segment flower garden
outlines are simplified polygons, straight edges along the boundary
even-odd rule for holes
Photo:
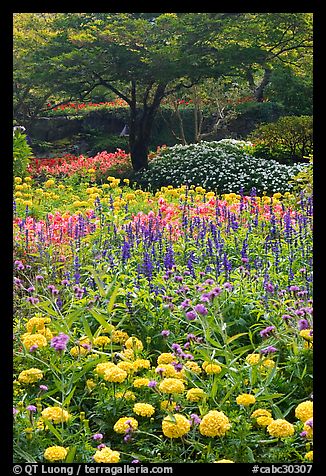
[[[153,175],[157,178],[156,188],[143,188],[123,177],[129,166],[130,156],[119,149],[115,154],[100,153],[92,158],[66,156],[58,159],[30,160],[28,173],[14,178],[14,410],[14,462],[145,463],[307,463],[313,460],[313,412],[312,379],[313,332],[312,271],[312,195],[293,191],[283,167],[282,190],[263,191],[269,185],[270,175],[259,191],[254,176],[250,191],[232,184],[237,180],[203,184],[186,182],[175,183],[160,185],[157,157],[152,160]],[[164,167],[168,170],[181,146],[164,152],[167,156]],[[217,194],[213,187],[226,183],[227,190]],[[206,155],[214,153],[207,145]]]

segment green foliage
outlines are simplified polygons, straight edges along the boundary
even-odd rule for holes
[[[178,145],[161,150],[158,156],[151,161],[148,170],[135,176],[141,183],[150,188],[156,190],[163,186],[169,185],[176,186],[191,184],[221,193],[239,192],[241,188],[248,194],[253,186],[260,193],[265,192],[269,193],[290,191],[292,187],[289,183],[290,179],[301,170],[300,165],[287,166],[272,160],[257,159],[246,152],[242,141],[224,139],[220,141],[203,142],[186,146]]]
[[[242,120],[247,121],[252,121],[257,124],[264,122],[272,122],[277,120],[280,116],[284,115],[285,111],[284,107],[280,104],[276,102],[265,102],[247,101],[249,102],[244,102],[237,105],[236,108],[237,113],[241,116]]]
[[[32,150],[27,142],[26,138],[26,134],[22,133],[19,128],[15,128],[13,136],[13,173],[15,177],[26,177],[26,170],[28,165],[29,159],[32,155]]]
[[[270,124],[264,124],[257,127],[250,136],[251,141],[259,141],[270,148],[271,152],[275,146],[282,146],[287,149],[289,156],[292,160],[301,160],[313,151],[313,120],[312,116],[285,116]]]
[[[313,192],[313,158],[311,155],[309,158],[309,165],[306,167],[296,175],[293,177],[292,181],[294,190],[297,191],[302,192],[307,196],[311,195]]]
[[[272,74],[270,83],[266,88],[266,96],[269,100],[283,105],[286,110],[288,115],[312,115],[313,99],[313,88],[312,75],[309,71],[305,74],[295,74],[295,71],[288,66],[275,68]]]

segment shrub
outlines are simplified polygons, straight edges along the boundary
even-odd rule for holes
[[[24,133],[25,128],[21,126],[15,126],[13,132],[13,172],[14,176],[25,177],[27,168],[29,161],[29,159],[32,155],[32,150],[27,141],[27,137]]]
[[[260,142],[269,148],[271,153],[278,147],[285,147],[289,157],[293,160],[304,160],[305,156],[313,152],[313,123],[312,116],[283,116],[273,123],[260,125],[250,136],[251,140]]]
[[[185,184],[201,186],[207,189],[222,193],[236,192],[242,190],[247,193],[254,187],[258,193],[265,192],[269,193],[290,191],[293,187],[289,183],[290,179],[305,166],[297,163],[292,166],[283,165],[273,160],[259,160],[246,152],[243,147],[246,143],[230,140],[203,142],[186,146],[178,145],[162,149],[158,155],[150,162],[148,170],[141,173],[136,176],[140,183],[155,190],[166,185],[179,186]]]

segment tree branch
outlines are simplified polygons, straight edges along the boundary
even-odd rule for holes
[[[132,100],[129,98],[124,94],[117,89],[110,83],[102,78],[101,77],[99,74],[93,71],[94,76],[99,80],[99,84],[105,86],[125,101],[130,105],[130,108],[132,105]]]

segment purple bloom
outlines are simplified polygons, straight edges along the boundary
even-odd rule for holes
[[[153,388],[155,388],[157,386],[158,382],[154,380],[150,380],[148,384],[148,387]]]
[[[35,344],[31,346],[29,350],[31,352],[33,352],[38,349],[38,345]]]
[[[161,376],[162,376],[165,370],[164,368],[158,367],[155,369],[155,372],[159,374]]]
[[[182,352],[181,346],[179,344],[175,343],[173,343],[171,347],[172,347],[173,352],[177,354],[181,354]]]
[[[284,314],[282,317],[283,320],[286,321],[292,318],[290,315]]]
[[[300,317],[300,316],[304,316],[305,312],[301,309],[298,309],[294,311],[295,314]]]
[[[70,283],[68,279],[63,279],[61,282],[62,285],[69,285]]]
[[[233,288],[232,284],[228,282],[225,282],[223,285],[224,288],[231,291]]]
[[[101,443],[101,444],[97,446],[97,449],[101,450],[102,449],[106,447],[107,446],[103,443]]]
[[[50,344],[56,351],[63,351],[66,349],[68,341],[70,340],[69,336],[61,332],[58,336],[53,337]]]
[[[309,328],[310,327],[308,321],[305,319],[300,319],[298,323],[299,330],[304,330]]]
[[[27,410],[31,412],[36,412],[37,410],[36,406],[32,405],[30,405],[26,407]]]
[[[182,370],[183,366],[181,363],[176,362],[172,362],[172,364],[176,371],[178,371],[178,372]]]
[[[34,292],[35,291],[35,287],[33,286],[31,286],[27,288],[26,291],[30,292]]]
[[[304,438],[305,437],[307,436],[307,431],[302,431],[300,434],[300,436]]]
[[[274,286],[273,284],[269,282],[270,283],[266,283],[265,288],[266,291],[272,293],[274,292]]]
[[[190,342],[186,342],[183,347],[186,349],[188,349],[190,346]]]
[[[49,390],[47,389],[49,388],[45,385],[41,385],[39,386],[40,390],[45,391]]]
[[[99,440],[103,439],[103,434],[99,433],[95,434],[92,436],[93,440]]]
[[[214,280],[210,278],[206,279],[205,283],[209,285],[210,285],[214,284]]]
[[[269,346],[264,349],[262,349],[261,348],[260,353],[266,355],[264,354],[273,353],[277,351],[277,349],[276,348],[272,346]]]
[[[35,281],[39,281],[44,280],[44,277],[41,275],[36,275],[35,279],[37,280]]]
[[[189,419],[190,424],[200,424],[201,422],[201,418],[196,414],[194,413],[190,415],[190,421]]]
[[[180,307],[181,305],[181,308],[185,309],[185,308],[189,307],[190,303],[190,299],[186,299],[181,303]]]
[[[208,293],[204,293],[206,294],[202,294],[200,297],[200,300],[203,302],[209,302],[210,300],[209,294]]]
[[[308,420],[304,423],[307,425],[311,427],[312,429],[313,427],[313,419],[312,418]]]
[[[299,291],[300,289],[298,286],[292,285],[289,287],[289,291],[294,292]]]
[[[187,340],[192,341],[190,340],[195,340],[196,338],[196,336],[194,334],[190,333],[188,334],[187,335]]]
[[[194,308],[197,313],[201,315],[207,315],[208,311],[206,307],[202,304],[197,304]]]
[[[130,462],[134,464],[140,463],[140,460],[136,459],[135,459]]]
[[[39,300],[37,297],[29,296],[31,297],[28,297],[27,296],[26,301],[31,303],[32,304],[36,304],[40,301]]]
[[[197,314],[193,311],[190,311],[186,312],[186,318],[189,320],[195,320],[197,318]]]
[[[18,411],[17,409],[13,407],[13,415],[15,415],[19,412]]]
[[[262,338],[266,338],[270,336],[271,333],[275,330],[275,326],[269,326],[267,327],[261,331],[260,330],[260,335]]]
[[[162,329],[161,334],[163,337],[168,337],[170,333],[170,331],[168,330],[163,330]]]

